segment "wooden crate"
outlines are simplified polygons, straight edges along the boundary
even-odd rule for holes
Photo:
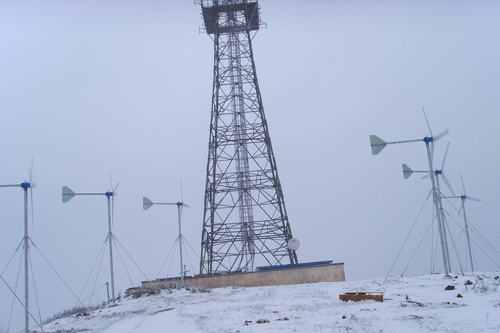
[[[349,301],[350,300],[356,302],[361,301],[365,301],[369,299],[374,300],[379,302],[383,302],[383,292],[347,292],[339,295],[339,299],[345,302]]]

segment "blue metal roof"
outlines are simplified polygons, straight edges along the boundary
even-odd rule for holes
[[[261,266],[256,268],[257,271],[262,271],[275,270],[302,267],[307,267],[316,266],[327,265],[332,264],[333,260],[329,260],[327,261],[321,261],[304,263],[294,264],[279,265],[271,266]]]

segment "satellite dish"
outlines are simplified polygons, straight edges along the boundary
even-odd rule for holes
[[[289,240],[287,244],[289,250],[295,251],[299,249],[300,245],[300,241],[298,240],[299,239],[293,238]]]

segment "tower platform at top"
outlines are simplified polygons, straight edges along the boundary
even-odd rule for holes
[[[220,1],[215,0],[211,1],[199,1],[202,7],[202,13],[207,34],[211,34],[220,33],[218,34],[231,33],[245,31],[259,30],[260,24],[259,9],[258,2],[237,1]]]

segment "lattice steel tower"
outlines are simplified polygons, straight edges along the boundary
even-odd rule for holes
[[[252,271],[256,265],[296,264],[297,260],[296,252],[288,249],[287,244],[292,236],[269,134],[257,78],[252,48],[252,39],[260,26],[259,3],[242,0],[197,0],[201,6],[205,30],[214,42],[214,60],[213,89],[210,131],[201,251],[200,274],[210,274],[218,272],[231,272]]]

